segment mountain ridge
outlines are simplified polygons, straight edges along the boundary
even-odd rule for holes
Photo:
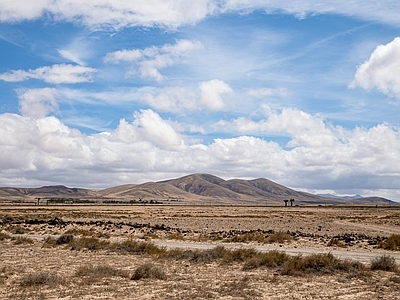
[[[109,199],[127,201],[137,199],[144,200],[169,201],[173,199],[188,204],[202,204],[211,202],[215,204],[235,204],[258,205],[267,203],[272,204],[282,204],[284,200],[294,199],[294,205],[309,204],[349,204],[349,199],[327,197],[294,190],[267,179],[261,178],[248,180],[242,179],[232,179],[226,180],[210,174],[196,173],[177,178],[154,182],[147,182],[140,184],[126,184],[99,190],[76,188],[70,188],[62,185],[48,186],[37,188],[22,188],[0,187],[0,198],[21,199],[42,197],[43,198],[79,198],[96,200],[100,201]],[[367,197],[355,199],[357,204],[398,204],[382,197]]]

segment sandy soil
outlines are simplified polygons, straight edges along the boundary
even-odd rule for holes
[[[271,243],[253,240],[236,242],[232,244],[259,249],[306,249],[318,252],[328,252],[340,251],[352,253],[370,253],[374,255],[389,255],[398,257],[399,253],[378,248],[377,244],[392,234],[400,234],[400,211],[393,208],[378,208],[282,207],[138,206],[82,206],[4,207],[0,211],[0,231],[13,238],[0,241],[0,299],[7,299],[400,299],[400,274],[395,272],[370,271],[364,276],[350,276],[344,273],[293,276],[281,275],[278,268],[259,268],[252,270],[243,270],[243,264],[237,262],[228,264],[217,261],[201,262],[158,258],[149,254],[136,255],[106,250],[73,250],[67,245],[49,247],[45,242],[46,237],[56,238],[65,233],[72,233],[74,237],[89,236],[113,242],[129,239],[152,241],[158,244],[170,245],[216,245],[222,243],[229,245],[235,238],[255,233],[267,236],[279,232],[290,233],[291,240]],[[166,275],[166,280],[151,279],[129,280],[136,268],[149,261],[163,270]],[[89,275],[78,274],[82,267],[89,269],[98,266],[106,266],[119,272],[104,274],[94,272]],[[39,272],[53,276],[51,281],[31,285],[28,279]],[[331,239],[337,239],[338,243],[328,246]]]

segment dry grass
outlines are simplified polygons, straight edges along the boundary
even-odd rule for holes
[[[8,233],[2,232],[0,232],[0,241],[7,240],[5,239],[10,239],[11,237]]]
[[[70,229],[65,232],[65,234],[69,235],[86,237],[105,238],[109,238],[110,236],[108,233],[100,232],[97,231],[92,229],[88,230],[84,229],[80,229],[74,228],[75,229]]]
[[[225,242],[240,243],[244,243],[255,242],[263,244],[276,243],[283,243],[291,241],[295,238],[289,233],[281,231],[279,231],[275,233],[267,234],[267,235],[261,232],[252,232],[240,234],[236,234],[231,237],[225,238],[222,240]],[[216,240],[216,236],[212,239]]]
[[[385,241],[380,243],[379,246],[380,247],[387,250],[399,251],[400,249],[400,234],[393,234]]]
[[[131,276],[131,280],[149,279],[153,279],[166,280],[167,278],[166,274],[165,273],[160,267],[155,265],[152,263],[145,263],[136,268],[135,273]]]
[[[34,240],[30,238],[22,236],[21,236],[14,238],[15,237],[11,238],[11,239],[15,245],[24,244],[33,244],[34,242]]]
[[[273,267],[273,268],[281,266],[287,261],[291,258],[286,254],[286,253],[278,251],[272,250],[274,251],[264,252],[266,253],[259,252],[257,253],[252,257],[245,261],[243,266],[243,270],[249,270],[258,268],[263,267]]]
[[[325,274],[327,275],[337,273],[346,273],[350,275],[355,277],[364,276],[366,270],[365,266],[361,263],[349,260],[341,260],[337,258],[330,253],[322,253],[320,254],[314,254],[307,256],[302,256],[300,255],[292,257],[286,261],[283,265],[281,272],[282,275],[290,275],[301,276],[305,274],[317,275],[320,274]]]
[[[94,266],[90,264],[80,266],[75,272],[73,276],[81,279],[82,283],[89,284],[93,284],[104,279],[105,278],[116,277],[129,278],[129,274],[127,271],[112,267],[108,265],[98,265]]]
[[[73,250],[80,250],[84,249],[91,250],[101,250],[109,248],[110,244],[110,242],[109,241],[101,240],[97,238],[91,237],[81,237],[83,238],[74,239],[67,245],[71,246],[72,251]]]
[[[20,285],[24,287],[33,286],[44,285],[48,285],[53,286],[61,284],[65,281],[53,271],[45,270],[41,270],[43,271],[32,272],[34,273],[29,273],[25,275],[20,278]]]
[[[386,255],[384,255],[371,260],[371,270],[380,270],[384,271],[395,272],[398,270],[398,266],[394,258],[390,256]]]
[[[108,249],[119,252],[135,254],[148,254],[156,256],[164,256],[167,251],[164,247],[160,247],[150,242],[142,241],[137,241],[130,239],[124,241],[123,242],[113,243],[109,245]]]
[[[333,247],[337,246],[335,247],[346,248],[347,246],[342,241],[336,238],[332,238],[327,244],[328,247]]]

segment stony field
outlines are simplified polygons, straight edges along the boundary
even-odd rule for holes
[[[400,262],[400,210],[392,207],[257,207],[231,206],[133,206],[2,206],[0,210],[0,299],[400,299],[400,271],[397,267]]]

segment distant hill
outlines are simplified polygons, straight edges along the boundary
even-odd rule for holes
[[[178,178],[156,182],[149,182],[141,184],[130,184],[117,186],[101,190],[95,190],[75,188],[69,188],[61,185],[57,186],[46,186],[39,188],[12,188],[8,187],[0,188],[0,199],[32,199],[37,197],[48,198],[74,198],[103,201],[107,200],[118,201],[147,201],[154,200],[163,202],[176,201],[186,204],[206,204],[210,203],[217,204],[276,205],[283,205],[283,200],[294,199],[294,205],[313,204],[311,205],[328,204],[397,204],[397,203],[380,197],[354,198],[349,199],[333,197],[329,195],[316,195],[294,190],[264,178],[250,180],[236,179],[227,180],[208,174],[193,174]]]

